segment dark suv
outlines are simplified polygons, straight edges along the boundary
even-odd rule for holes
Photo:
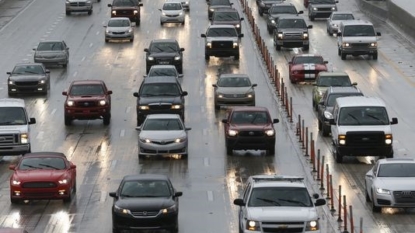
[[[277,23],[279,17],[281,16],[288,15],[294,15],[303,14],[303,11],[297,11],[296,7],[291,3],[282,3],[280,4],[274,4],[268,11],[268,16],[266,20],[267,22],[267,29],[270,34],[273,32],[276,27],[276,21]]]
[[[309,0],[308,5],[308,16],[311,21],[314,21],[315,18],[326,18],[330,17],[331,13],[337,11],[337,7],[336,3],[339,1],[335,0]]]
[[[264,13],[267,14],[269,9],[275,4],[280,4],[284,2],[283,0],[260,0],[258,1],[257,2],[258,8],[258,12],[260,16],[263,16]]]
[[[230,110],[226,119],[223,119],[225,134],[225,139],[226,151],[228,155],[232,155],[234,150],[247,150],[251,149],[260,150],[266,150],[268,155],[275,155],[275,130],[273,124],[278,123],[279,119],[272,119],[267,108],[263,107],[258,107],[248,106],[246,107],[235,107]]]
[[[137,27],[138,26],[140,25],[140,7],[144,5],[138,0],[113,0],[113,4],[108,4],[108,7],[111,7],[111,17],[125,17],[129,18],[131,22],[135,22]]]
[[[134,92],[133,96],[137,97],[137,126],[140,126],[145,119],[147,115],[152,114],[168,113],[175,114],[179,114],[184,122],[185,101],[184,96],[187,96],[187,92],[182,90],[181,86],[176,77],[172,76],[154,76],[156,77],[148,78],[144,79],[140,87],[138,92]]]
[[[241,21],[245,19],[244,18],[240,16],[237,10],[233,8],[221,8],[223,9],[218,9],[213,13],[212,18],[211,24],[214,25],[234,25],[238,32],[239,33],[241,33],[241,28],[242,26]]]
[[[109,125],[111,117],[111,97],[112,91],[108,89],[104,81],[98,80],[76,80],[78,81],[73,81],[67,91],[62,92],[63,95],[67,96],[64,105],[64,115],[65,125],[71,125],[72,120],[77,119],[83,119],[87,120],[94,119],[103,119],[104,125]]]
[[[146,73],[148,73],[152,65],[174,65],[179,73],[182,74],[183,72],[183,52],[185,49],[180,47],[176,39],[158,39],[156,40],[152,40],[150,44],[149,48],[144,49],[144,52],[146,52]]]
[[[214,11],[216,11],[217,9],[224,8],[232,8],[233,3],[230,2],[230,0],[212,0],[208,1],[208,19],[211,20]]]
[[[309,51],[309,36],[308,29],[312,29],[312,25],[307,25],[305,21],[302,17],[298,16],[281,16],[276,23],[276,28],[274,31],[273,39],[276,50],[281,50],[281,47],[285,47],[292,48],[302,47],[304,51]]]
[[[235,60],[239,60],[240,54],[240,39],[244,35],[238,33],[234,26],[230,25],[210,25],[205,34],[201,34],[201,38],[205,38],[205,60],[209,60],[211,56],[221,57],[225,57],[234,56]]]

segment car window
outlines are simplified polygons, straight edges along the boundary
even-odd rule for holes
[[[87,84],[89,85],[73,85],[70,90],[69,94],[73,96],[94,95],[102,95],[104,94],[104,90],[102,86],[103,85],[93,85]]]
[[[313,207],[312,202],[310,197],[306,188],[288,187],[260,187],[252,189],[252,191],[248,203],[248,207],[257,207],[280,206],[288,206],[309,207]]]
[[[150,69],[150,70],[147,76],[149,77],[152,76],[178,76],[177,70],[174,68],[158,68],[156,69]]]
[[[327,4],[335,4],[335,0],[310,0],[310,3]]]
[[[297,14],[297,10],[296,9],[294,6],[274,6],[276,7],[271,7],[270,13],[273,14]]]
[[[138,6],[138,0],[114,0],[112,5],[115,6]]]
[[[43,169],[47,169],[60,170],[66,169],[66,164],[64,160],[65,159],[54,157],[36,157],[34,158],[25,158],[20,162],[19,166],[19,170]]]
[[[234,124],[263,124],[269,122],[268,115],[267,116],[266,112],[256,111],[249,111],[245,112],[241,111],[234,111],[231,118],[231,123]]]
[[[180,91],[176,83],[149,83],[143,85],[140,94],[143,96],[148,96],[146,97],[153,96],[178,96],[180,95]]]
[[[150,52],[154,53],[169,52],[176,52],[180,49],[179,48],[177,44],[178,43],[166,42],[162,42],[158,43],[152,43],[149,48]]]
[[[182,8],[182,7],[181,3],[164,3],[162,9],[165,10],[181,10]]]
[[[304,20],[302,19],[279,19],[278,22],[278,28],[307,28],[307,26]]]
[[[211,28],[207,31],[206,36],[209,37],[237,37],[238,35],[238,34],[235,28]]]
[[[20,66],[17,66],[13,69],[12,74],[44,74],[45,72],[42,66],[36,65],[24,65]]]
[[[39,43],[37,50],[40,51],[59,51],[64,50],[64,45],[60,42],[43,42]]]
[[[389,121],[387,113],[385,107],[343,107],[340,111],[339,121],[339,125],[388,125]]]
[[[251,85],[251,83],[249,79],[244,77],[228,77],[224,78],[220,78],[218,81],[217,85],[220,87],[250,87]]]
[[[344,37],[361,36],[376,36],[374,29],[372,25],[352,25],[344,27],[343,31],[343,35]]]
[[[142,130],[156,131],[175,130],[183,130],[183,126],[180,121],[179,119],[147,119],[144,123]]]
[[[239,21],[240,19],[239,14],[236,12],[215,12],[213,15],[213,21]]]
[[[299,57],[295,57],[293,63],[296,64],[306,64],[310,63],[319,64],[324,64],[324,59],[322,57],[316,56],[297,56]]]
[[[332,20],[353,20],[354,18],[355,17],[351,14],[335,14],[332,16]]]
[[[379,168],[377,177],[415,177],[415,164],[413,163],[388,163],[386,164],[381,164]]]
[[[122,197],[167,197],[171,196],[171,194],[169,186],[167,182],[162,180],[136,180],[132,181],[128,181],[124,182],[121,188],[120,195]]]
[[[0,125],[23,125],[27,124],[27,117],[24,108],[20,107],[0,107]]]
[[[337,98],[341,97],[354,96],[363,96],[363,94],[361,93],[347,93],[335,94],[336,93],[329,95],[327,103],[327,106],[334,106]]]
[[[334,86],[352,86],[352,84],[349,77],[347,76],[320,76],[317,81],[316,84],[318,86],[327,86],[325,87]]]
[[[126,27],[130,26],[130,21],[128,20],[110,20],[108,23],[108,27]]]
[[[210,0],[210,5],[230,5],[230,1],[228,0]]]

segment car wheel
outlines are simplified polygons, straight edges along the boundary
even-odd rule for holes
[[[14,198],[10,198],[10,202],[13,204],[19,204],[19,200],[18,200]]]
[[[119,231],[118,229],[113,227],[112,232],[115,233],[120,233],[120,229]]]
[[[374,199],[373,201],[374,197],[373,192],[372,193],[372,199],[371,204],[372,208],[372,212],[378,213],[381,212],[382,207],[376,206]]]
[[[111,115],[107,115],[103,117],[103,124],[105,125],[109,125],[110,123]]]
[[[105,42],[108,43],[109,41],[109,39],[105,39]]]
[[[279,51],[281,50],[281,46],[280,45],[276,45],[276,50]]]
[[[310,21],[314,21],[315,19],[315,17],[311,16],[309,16]]]
[[[180,24],[185,25],[185,21],[184,21]]]
[[[334,148],[333,147],[333,152],[336,162],[337,163],[341,163],[343,162],[343,158],[338,152],[335,146],[333,146]]]
[[[163,26],[164,23],[160,21],[160,25]]]
[[[238,54],[234,56],[235,61],[236,60],[239,60],[240,58],[239,52]]]
[[[275,155],[275,145],[269,148],[268,149],[266,152],[266,155],[269,156]]]
[[[341,54],[341,58],[342,60],[346,60],[346,53],[345,55],[342,51]]]
[[[322,135],[325,137],[329,136],[331,129],[330,128],[326,126],[322,126]]]
[[[92,14],[92,10],[89,10],[88,13],[88,15],[91,15]]]
[[[386,156],[386,158],[393,158],[394,157],[394,153],[392,151],[392,153]]]
[[[292,84],[296,84],[297,82],[293,79],[291,77],[289,78],[291,83]]]
[[[210,59],[210,56],[206,54],[205,55],[205,60],[209,61],[208,60]]]
[[[369,195],[367,191],[367,186],[365,182],[365,198],[366,202],[371,202],[370,196]]]
[[[134,41],[134,38],[133,38],[128,41],[132,42]]]
[[[303,50],[306,51],[310,50],[309,49],[309,45],[305,45],[304,47],[303,45]]]
[[[372,55],[373,60],[377,60],[378,58],[378,54],[376,53]]]
[[[227,145],[226,144],[226,149],[227,155],[233,155],[233,148],[231,146]]]
[[[67,126],[71,125],[72,121],[73,120],[69,117],[65,116],[64,119],[65,125]]]
[[[70,11],[66,11],[66,15],[71,15],[71,12]]]

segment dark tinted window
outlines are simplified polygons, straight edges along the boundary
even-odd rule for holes
[[[347,25],[349,26],[345,26],[343,30],[343,36],[347,37],[350,36],[376,36],[374,28],[372,25]]]
[[[353,20],[354,18],[355,17],[351,14],[334,14],[332,18],[332,20]]]
[[[378,171],[378,177],[415,177],[415,164],[411,163],[391,163],[389,164],[381,164]]]
[[[214,12],[213,16],[213,20],[216,21],[239,21],[240,19],[239,14],[236,12]]]
[[[307,28],[307,26],[304,20],[302,19],[279,19],[278,22],[278,28]]]
[[[293,6],[273,6],[275,7],[271,7],[270,12],[272,14],[297,14],[297,11],[295,7]]]
[[[339,94],[333,94],[329,95],[327,103],[327,106],[334,106],[336,99],[340,97],[355,96],[363,96],[363,94],[359,93],[343,93]]]
[[[139,3],[138,0],[114,0],[112,5],[115,6],[138,6]]]
[[[349,77],[347,76],[320,76],[317,81],[316,84],[318,86],[328,86],[326,87],[333,86],[350,86],[352,85]]]
[[[234,111],[231,118],[231,123],[234,124],[263,124],[269,122],[268,116],[266,112],[258,111],[259,112],[253,111],[245,111],[247,112],[239,111]]]
[[[144,123],[142,130],[158,131],[173,130],[183,130],[183,126],[180,121],[179,119],[147,119]]]
[[[150,52],[154,53],[169,52],[176,52],[180,49],[179,48],[177,44],[178,43],[168,42],[162,42],[158,43],[152,43],[149,48]]]
[[[238,34],[235,28],[210,28],[207,32],[207,37],[237,37],[238,35]]]
[[[69,94],[75,96],[81,96],[86,95],[84,96],[91,95],[102,95],[104,94],[104,90],[102,86],[103,85],[97,85],[90,84],[86,85],[74,85],[72,86],[70,91]]]
[[[45,71],[42,66],[38,65],[20,65],[15,67],[12,72],[14,74],[44,74],[45,72]]]
[[[42,169],[46,169],[61,170],[66,169],[66,164],[64,160],[65,159],[53,157],[44,157],[46,158],[40,157],[36,157],[38,158],[23,158],[23,159],[19,165],[19,169],[21,170]]]
[[[219,79],[217,85],[221,87],[247,87],[251,86],[251,82],[250,82],[249,78],[245,77],[225,77]]]
[[[156,96],[178,96],[180,95],[180,91],[178,85],[174,83],[147,83],[149,84],[144,84],[141,89],[141,96],[145,97]]]
[[[339,125],[388,125],[389,121],[387,113],[385,107],[343,107],[340,111],[339,121]]]
[[[280,206],[288,206],[309,207],[313,206],[311,199],[306,188],[288,187],[262,187],[258,188],[254,188],[251,193],[251,195],[249,199],[248,206],[253,207]]]
[[[324,64],[324,59],[322,57],[314,56],[300,56],[295,58],[293,63],[296,64],[306,64],[310,63],[317,64]]]
[[[0,107],[0,125],[23,125],[27,124],[27,120],[26,115],[24,108],[18,107]]]
[[[38,51],[56,51],[63,50],[64,48],[64,46],[62,42],[40,42],[37,48]]]
[[[121,188],[120,195],[122,197],[167,197],[171,196],[170,188],[168,183],[166,181],[162,180],[136,180],[132,181],[128,181],[124,182]]]
[[[228,0],[210,0],[210,5],[230,5],[230,1]]]
[[[148,77],[155,76],[177,76],[178,74],[176,69],[172,67],[173,68],[164,68],[150,69],[149,74],[148,72]]]

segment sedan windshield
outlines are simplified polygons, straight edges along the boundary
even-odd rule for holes
[[[24,108],[18,107],[0,107],[0,125],[23,125],[27,124],[27,120]]]
[[[38,65],[20,65],[22,66],[17,66],[13,69],[12,74],[17,74],[15,75],[24,74],[45,74],[45,72],[42,66]]]
[[[162,9],[165,10],[182,10],[182,6],[181,3],[166,3],[164,4]]]
[[[245,111],[247,112],[241,111],[235,111],[232,115],[231,120],[231,124],[264,124],[270,122],[270,121],[266,112],[257,111],[259,112],[251,111]]]
[[[297,14],[297,11],[295,7],[291,6],[274,6],[276,7],[271,7],[270,12],[272,14]]]
[[[166,43],[162,42],[164,43],[152,43],[149,49],[151,53],[160,53],[164,52],[168,53],[177,52],[179,49],[178,45],[175,43]]]
[[[332,20],[354,20],[354,16],[351,14],[334,14],[332,18]]]
[[[149,74],[148,72],[148,77],[155,76],[178,76],[177,70],[174,68],[158,68],[156,69],[150,69]]]
[[[317,86],[329,87],[330,86],[350,86],[352,85],[349,77],[347,76],[320,76],[318,79],[318,81],[316,83]]]
[[[207,33],[206,36],[209,37],[236,37],[238,36],[237,32],[235,28],[210,28]]]
[[[38,44],[37,51],[60,51],[64,49],[64,47],[62,43],[60,42],[42,42]]]
[[[130,22],[129,20],[125,20],[113,19],[115,20],[110,20],[108,23],[108,27],[128,27],[130,26]]]
[[[66,169],[66,164],[64,160],[64,159],[56,157],[36,157],[34,158],[25,158],[20,162],[19,166],[19,170],[43,169],[47,169],[60,170]]]
[[[237,12],[215,12],[213,16],[213,21],[239,21],[240,19],[240,18]]]
[[[130,180],[123,183],[121,188],[120,195],[122,197],[167,197],[171,196],[171,192],[169,186],[167,182],[163,180]]]
[[[278,28],[295,28],[304,29],[308,27],[303,19],[281,19],[279,20],[278,21]]]
[[[86,85],[73,85],[69,93],[70,95],[75,96],[81,96],[98,95],[104,95],[104,90],[102,86],[103,85],[93,85],[90,84]]]
[[[249,207],[256,207],[279,206],[287,206],[308,207],[312,207],[313,205],[310,197],[306,188],[288,187],[263,187],[259,188],[254,188],[249,199],[248,204]]]
[[[415,164],[413,163],[388,163],[386,164],[381,164],[378,171],[378,177],[415,177]]]
[[[153,119],[147,119],[144,123],[142,130],[158,131],[175,130],[183,130],[183,126],[179,119],[155,119],[151,118]]]
[[[308,63],[317,64],[324,64],[324,59],[322,57],[316,56],[299,56],[295,58],[293,62],[295,64],[310,64]]]
[[[243,77],[226,77],[224,78],[220,78],[218,81],[217,85],[221,87],[250,87],[251,85],[249,78]]]
[[[179,88],[178,88],[177,84],[173,83],[150,83],[142,86],[141,91],[141,96],[145,97],[158,96],[179,96],[180,94]]]
[[[336,99],[340,97],[355,96],[363,96],[363,94],[361,93],[342,93],[340,94],[332,94],[328,97],[327,106],[330,107],[335,105],[335,103]]]

